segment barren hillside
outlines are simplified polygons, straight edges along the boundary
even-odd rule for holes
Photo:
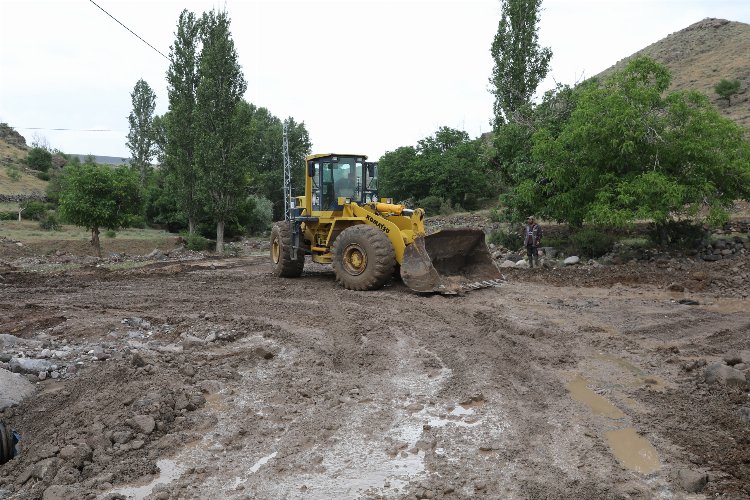
[[[715,102],[724,115],[750,130],[750,31],[750,25],[721,19],[708,18],[680,30],[622,60],[598,76],[602,76],[622,67],[633,57],[647,55],[666,65],[671,69],[673,76],[672,89],[677,90],[693,89],[703,92]],[[727,106],[725,101],[718,98],[713,89],[721,79],[739,79],[741,83],[740,94],[732,98],[731,106]]]

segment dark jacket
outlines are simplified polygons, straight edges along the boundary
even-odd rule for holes
[[[524,230],[524,246],[532,245],[538,247],[541,239],[542,232],[541,228],[536,222],[531,224],[526,224]]]

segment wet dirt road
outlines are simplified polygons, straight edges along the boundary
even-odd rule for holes
[[[663,498],[750,497],[750,424],[742,417],[750,402],[747,383],[705,383],[706,370],[715,362],[749,372],[743,357],[750,354],[750,306],[741,296],[722,297],[721,280],[730,265],[749,273],[748,259],[722,265],[682,265],[675,269],[625,267],[548,271],[510,270],[503,286],[456,297],[414,294],[398,282],[376,292],[351,292],[338,287],[329,268],[310,265],[301,280],[273,278],[265,256],[234,259],[157,264],[114,272],[90,267],[54,273],[6,272],[0,284],[0,333],[19,339],[1,352],[51,359],[61,376],[38,381],[35,396],[1,414],[22,436],[22,455],[0,467],[0,498]],[[673,281],[692,283],[699,272],[701,292],[672,293],[664,288]],[[687,296],[699,305],[679,304]]]

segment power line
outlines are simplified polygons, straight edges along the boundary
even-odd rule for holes
[[[111,129],[83,129],[61,128],[35,127],[10,127],[16,130],[38,130],[61,131],[65,131],[88,132],[119,132]]]
[[[169,58],[145,40],[130,29],[104,9],[100,6],[93,0],[88,0],[93,4],[101,10],[111,18],[136,37],[155,51],[163,57],[169,61]]]

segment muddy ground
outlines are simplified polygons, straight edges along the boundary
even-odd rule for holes
[[[114,270],[97,264],[32,271],[24,268],[0,267],[0,355],[46,359],[53,364],[43,381],[30,374],[36,394],[0,415],[21,437],[19,456],[0,467],[0,498],[513,498],[750,498],[750,385],[728,367],[750,379],[750,260],[747,255],[712,263],[686,259],[599,267],[584,266],[551,270],[504,269],[504,285],[459,296],[418,295],[397,281],[376,292],[354,292],[339,288],[329,267],[308,264],[302,279],[275,279],[266,256],[250,255],[228,259],[170,260]]]

